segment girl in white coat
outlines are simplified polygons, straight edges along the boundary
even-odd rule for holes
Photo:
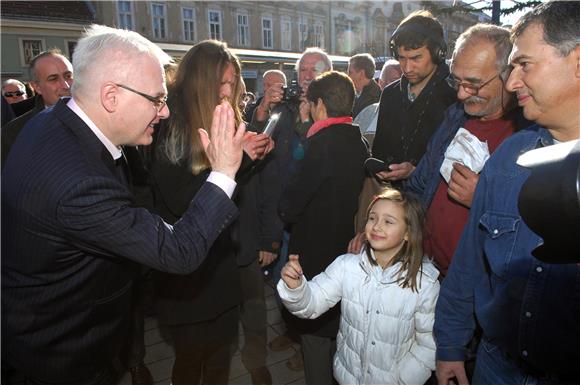
[[[423,385],[435,368],[435,345],[432,333],[435,306],[439,291],[438,272],[431,262],[424,258],[422,250],[423,234],[423,211],[420,204],[416,199],[394,189],[386,189],[372,201],[367,212],[367,220],[365,231],[367,241],[361,253],[341,255],[326,270],[309,281],[303,276],[298,255],[292,255],[282,271],[282,278],[277,287],[284,304],[293,314],[302,318],[315,319],[341,301],[341,320],[334,363],[334,376],[340,384],[389,384]]]

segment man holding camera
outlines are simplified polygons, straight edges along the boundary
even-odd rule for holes
[[[261,166],[260,176],[263,191],[267,191],[268,196],[279,202],[282,193],[288,182],[288,176],[297,170],[297,162],[304,157],[305,151],[306,133],[312,125],[310,113],[310,105],[306,99],[306,93],[311,82],[321,73],[332,70],[332,63],[326,53],[318,48],[308,48],[297,61],[296,66],[297,75],[285,88],[283,83],[275,83],[266,88],[262,100],[254,112],[251,124],[260,131],[264,129],[271,115],[278,114],[278,120],[272,136],[277,146],[270,152]],[[284,231],[284,225],[274,210],[269,212],[260,212],[262,223],[276,223],[276,226],[267,228],[268,234],[260,234],[261,239],[275,235],[279,242],[273,243],[270,251],[277,253],[281,251],[278,260],[273,268],[272,280],[276,283],[280,277],[280,271],[288,259],[287,248],[282,248],[281,244],[288,245],[290,234]],[[278,351],[290,348],[293,341],[285,335],[281,335],[270,342],[270,349]],[[300,351],[287,362],[287,366],[293,370],[302,370],[302,356]],[[284,318],[293,317],[283,311]]]
[[[326,71],[332,70],[332,63],[326,53],[318,48],[308,48],[296,63],[297,79],[293,79],[288,87],[284,87],[284,83],[274,83],[265,90],[264,96],[254,113],[252,119],[252,125],[259,129],[263,129],[271,115],[278,114],[279,118],[272,136],[275,142],[276,146],[266,159],[263,172],[268,175],[269,185],[264,187],[276,192],[278,200],[286,184],[287,176],[295,170],[297,161],[304,157],[304,150],[305,135],[312,124],[310,113],[310,106],[305,96],[309,85],[315,77]],[[282,238],[282,223],[277,217],[277,212],[268,214],[275,216],[279,225],[280,241]],[[280,245],[274,245],[276,252]]]

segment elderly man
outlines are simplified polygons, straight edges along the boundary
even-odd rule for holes
[[[375,62],[373,57],[369,54],[358,54],[350,57],[347,71],[348,75],[355,85],[356,96],[352,114],[355,119],[364,108],[379,101],[381,92],[381,89],[374,79],[375,69]]]
[[[256,100],[252,105],[248,106],[246,114],[248,121],[252,121],[253,115],[257,108],[260,108],[260,112],[262,119],[267,119],[270,110],[275,107],[276,103],[269,99],[265,101],[265,96],[268,89],[270,89],[273,85],[278,84],[277,88],[278,87],[286,87],[286,76],[282,71],[278,70],[269,70],[264,73],[262,78],[263,80],[263,95]]]
[[[398,79],[402,76],[402,70],[400,64],[397,60],[393,59],[388,59],[384,64],[382,68],[378,82],[380,89],[382,90],[389,84]]]
[[[25,86],[23,83],[15,79],[8,79],[3,82],[2,89],[2,95],[8,102],[10,104],[16,103],[27,99],[27,96]]]
[[[526,151],[560,142],[580,139],[580,75],[578,67],[580,60],[580,14],[576,3],[555,1],[542,4],[522,17],[512,29],[513,48],[509,59],[513,69],[507,81],[507,89],[515,93],[526,118],[535,121],[538,125],[509,137],[489,160],[479,178],[467,225],[460,241],[448,274],[443,283],[436,310],[434,331],[437,343],[437,376],[440,385],[447,385],[455,376],[460,385],[467,384],[464,368],[466,348],[477,322],[482,328],[482,340],[478,349],[473,384],[577,384],[580,377],[580,351],[577,344],[580,333],[580,264],[550,264],[537,259],[531,254],[544,241],[523,222],[518,207],[518,197],[524,183],[531,174],[531,170],[517,164],[518,157]],[[568,250],[576,256],[579,250]]]
[[[200,135],[213,170],[180,221],[172,227],[146,210],[136,207],[129,189],[121,145],[150,145],[155,124],[168,116],[163,64],[168,58],[156,45],[134,32],[93,25],[78,43],[73,58],[77,81],[72,88],[72,99],[61,99],[52,109],[40,114],[24,128],[15,143],[3,172],[2,185],[2,337],[3,383],[112,384],[112,360],[117,356],[129,319],[134,262],[167,272],[188,274],[200,265],[217,236],[236,216],[237,210],[230,197],[236,185],[233,179],[241,161],[244,127],[235,128],[232,108],[224,101],[214,112],[210,143],[208,133],[200,128]]]
[[[427,211],[427,227],[428,235],[425,242],[426,254],[433,257],[442,274],[446,274],[454,252],[464,227],[467,221],[474,192],[479,177],[477,173],[460,163],[455,163],[448,182],[443,177],[440,171],[445,158],[445,152],[460,128],[463,128],[480,141],[486,143],[491,154],[500,143],[515,131],[518,114],[515,110],[515,97],[504,88],[508,58],[512,46],[509,40],[509,30],[489,24],[478,24],[468,29],[458,38],[453,55],[449,84],[456,90],[459,102],[453,105],[446,111],[445,118],[432,138],[425,154],[406,184],[406,188],[420,195],[423,205]]]
[[[70,89],[73,83],[73,70],[72,65],[68,59],[62,55],[58,49],[54,49],[40,53],[34,57],[30,63],[30,72],[32,79],[32,85],[37,94],[34,101],[34,108],[14,120],[2,128],[2,164],[3,166],[14,142],[22,129],[31,118],[45,109],[54,105],[59,101],[61,97],[70,96]]]

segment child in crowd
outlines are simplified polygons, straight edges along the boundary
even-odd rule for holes
[[[334,375],[339,384],[424,384],[435,368],[435,344],[432,333],[436,300],[439,293],[438,272],[434,265],[423,256],[423,211],[420,204],[415,198],[397,190],[388,188],[374,198],[367,211],[367,221],[365,229],[367,242],[361,253],[341,255],[326,270],[309,281],[303,276],[298,255],[292,255],[282,271],[282,278],[277,287],[284,304],[293,314],[302,318],[315,319],[342,300],[340,329],[337,338],[337,350],[334,360]]]

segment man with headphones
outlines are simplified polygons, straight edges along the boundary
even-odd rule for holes
[[[446,46],[441,25],[430,12],[422,10],[414,12],[402,21],[392,36],[390,42],[392,54],[399,60],[403,74],[400,80],[394,82],[385,88],[381,95],[376,133],[372,150],[373,157],[380,159],[385,163],[385,170],[374,174],[380,181],[389,182],[397,186],[410,175],[424,154],[428,141],[443,118],[444,111],[456,100],[456,93],[445,80],[449,74],[449,69],[445,62]]]

